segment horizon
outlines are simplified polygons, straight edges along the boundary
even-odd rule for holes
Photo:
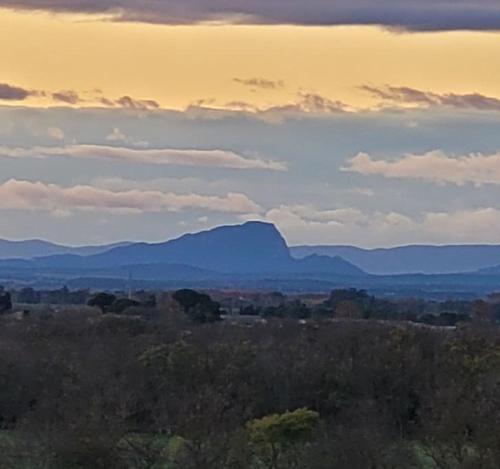
[[[500,243],[477,243],[421,244],[421,243],[384,246],[363,246],[352,244],[338,244],[334,243],[326,244],[290,244],[280,229],[279,226],[273,223],[259,220],[250,220],[240,223],[214,226],[205,228],[198,231],[187,231],[170,238],[163,238],[155,240],[131,239],[112,240],[101,244],[68,244],[48,239],[38,238],[31,238],[9,239],[0,237],[0,242],[3,241],[17,243],[42,242],[70,248],[103,247],[127,244],[161,244],[181,238],[186,235],[195,235],[200,233],[209,232],[218,228],[233,227],[243,226],[249,223],[261,223],[274,226],[285,240],[286,244],[290,249],[297,248],[306,248],[310,247],[323,248],[323,247],[354,248],[367,251],[384,250],[388,250],[401,248],[422,247],[440,248],[451,247],[477,247],[500,246]]]

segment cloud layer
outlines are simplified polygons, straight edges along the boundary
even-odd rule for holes
[[[401,239],[405,239],[407,243],[485,243],[485,233],[489,234],[489,240],[499,239],[496,234],[500,231],[500,209],[493,207],[483,207],[447,212],[426,212],[413,216],[391,211],[363,212],[355,208],[347,208],[331,210],[321,210],[308,207],[309,211],[304,212],[304,207],[282,205],[266,212],[264,219],[278,225],[284,232],[290,242],[300,244],[306,238],[309,243],[330,244],[362,245],[368,247],[375,247],[397,245],[401,243]],[[365,236],[369,232],[369,239]]]
[[[397,105],[411,105],[429,107],[444,106],[459,109],[473,109],[489,111],[500,111],[500,99],[493,97],[483,95],[479,93],[458,94],[454,93],[446,93],[442,94],[424,91],[408,87],[403,87],[387,86],[383,87],[363,86],[359,88],[386,102]]]
[[[73,106],[76,106],[84,104],[89,105],[98,105],[108,107],[114,107],[135,110],[154,110],[160,108],[160,104],[154,100],[148,99],[139,99],[127,95],[114,99],[103,96],[101,92],[97,90],[89,96],[83,96],[75,90],[64,90],[53,92],[42,90],[29,90],[22,87],[4,83],[0,83],[0,101],[24,101],[32,97],[44,98],[57,103],[61,103]]]
[[[90,13],[111,14],[116,20],[169,24],[189,24],[201,22],[225,22],[255,24],[343,25],[382,25],[387,27],[414,30],[500,30],[500,6],[496,0],[310,0],[306,2],[298,0],[155,0],[146,2],[138,0],[0,0],[0,6],[18,9],[43,10],[54,12]]]
[[[249,169],[283,171],[287,169],[284,163],[254,158],[246,158],[234,152],[219,149],[209,150],[185,149],[141,149],[101,145],[88,145],[82,144],[57,147],[36,147],[28,148],[0,146],[0,157],[15,158],[35,158],[68,157],[83,159],[102,159],[141,164],[170,165],[228,168],[233,169]]]
[[[440,184],[449,183],[460,185],[470,183],[479,186],[485,184],[500,185],[500,153],[490,155],[474,154],[459,156],[450,156],[438,150],[420,155],[409,154],[397,160],[374,160],[369,154],[360,153],[349,161],[348,166],[343,167],[342,171],[353,172],[365,175],[378,175],[388,178],[413,179],[425,180]]]
[[[172,212],[188,209],[201,209],[218,212],[243,213],[259,211],[260,207],[243,194],[235,193],[229,193],[224,197],[193,194],[182,194],[166,193],[158,191],[146,191],[132,190],[116,192],[109,190],[86,185],[66,187],[38,182],[23,181],[12,179],[0,185],[0,209],[19,210],[41,210],[48,211],[58,214],[77,210],[82,211],[102,211],[120,213],[139,213]]]

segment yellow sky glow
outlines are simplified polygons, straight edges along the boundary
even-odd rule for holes
[[[157,26],[141,24],[115,23],[94,18],[33,13],[20,13],[0,9],[0,82],[32,89],[55,91],[72,89],[84,94],[100,88],[105,96],[112,98],[128,95],[143,99],[154,99],[165,107],[182,109],[196,100],[213,98],[218,105],[233,101],[246,101],[258,106],[281,104],[292,101],[300,89],[313,92],[360,107],[374,105],[374,99],[356,88],[361,84],[407,86],[429,91],[463,93],[477,92],[500,98],[500,34],[464,32],[399,35],[372,27],[218,26]],[[254,90],[232,81],[235,77],[283,80],[286,86],[281,90]],[[43,101],[30,100],[35,105],[42,105]]]

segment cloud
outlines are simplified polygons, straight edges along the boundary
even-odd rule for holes
[[[280,80],[272,80],[261,78],[250,78],[248,79],[234,78],[234,82],[238,83],[245,86],[262,89],[271,90],[282,88],[285,86],[284,81]]]
[[[58,12],[108,14],[118,21],[129,21],[165,24],[190,24],[203,22],[253,24],[286,24],[309,25],[380,25],[390,28],[425,31],[446,30],[500,30],[500,6],[497,0],[312,0],[305,2],[301,0],[210,0],[184,0],[154,1],[146,2],[139,0],[0,0],[0,7]]]
[[[55,102],[61,102],[72,105],[76,105],[83,104],[92,105],[96,104],[107,107],[116,107],[133,110],[153,110],[160,109],[160,104],[154,100],[146,99],[138,99],[127,95],[116,99],[105,97],[99,93],[82,98],[76,91],[70,90],[55,93],[39,92],[42,96],[50,96]]]
[[[146,148],[149,146],[149,142],[141,139],[136,139],[125,134],[118,128],[113,128],[112,132],[106,136],[106,140],[112,142],[120,142],[138,148]]]
[[[79,96],[77,92],[70,90],[65,90],[67,91],[62,91],[54,93],[51,94],[53,100],[73,105],[79,104],[79,103],[83,102],[81,98]]]
[[[363,212],[355,208],[344,208],[332,210],[323,210],[312,207],[294,206],[282,205],[266,212],[263,216],[255,215],[242,215],[241,219],[256,218],[277,224],[291,243],[303,244],[305,239],[309,244],[342,244],[372,247],[399,245],[403,239],[407,243],[449,244],[454,243],[483,243],[487,240],[494,242],[499,240],[497,234],[500,230],[500,209],[492,207],[480,207],[448,212],[425,212],[412,216],[392,211]]]
[[[81,99],[77,92],[72,90],[68,90],[55,92],[50,92],[43,90],[29,90],[18,86],[7,84],[0,84],[0,100],[12,100],[23,101],[31,97],[37,97],[48,98],[56,102],[62,102],[68,104],[75,105],[85,101]]]
[[[102,93],[98,90],[83,97],[76,90],[65,90],[54,92],[43,90],[28,90],[18,86],[3,83],[0,83],[0,100],[11,101],[23,101],[31,97],[38,97],[48,99],[54,102],[68,104],[74,106],[82,104],[92,105],[96,104],[107,107],[116,107],[134,110],[151,110],[160,109],[160,104],[154,100],[148,99],[138,99],[127,95],[114,99],[102,96]]]
[[[48,127],[47,130],[47,136],[54,140],[60,140],[58,141],[64,140],[65,136],[65,134],[63,130],[57,127]]]
[[[356,195],[361,195],[367,197],[373,197],[375,196],[375,192],[374,190],[370,188],[360,187],[357,187],[350,189],[349,192]]]
[[[3,83],[0,83],[0,100],[4,100],[9,101],[11,100],[16,101],[21,101],[26,99],[32,95],[32,91],[19,87]]]
[[[201,209],[218,212],[241,213],[260,211],[260,207],[242,193],[229,193],[224,197],[193,194],[182,194],[166,193],[158,191],[146,191],[132,190],[117,192],[86,185],[81,185],[70,187],[62,187],[57,185],[11,179],[0,185],[0,209],[33,211],[40,210],[47,211],[57,214],[75,211],[99,211],[121,213],[141,213],[172,212],[189,209]]]
[[[266,109],[265,112],[273,112],[280,111],[312,113],[341,113],[346,111],[346,105],[340,101],[332,100],[316,93],[308,92],[299,92],[297,101],[293,104],[281,106],[277,106]]]
[[[129,96],[124,96],[115,101],[111,101],[112,105],[117,105],[127,109],[139,110],[158,109],[161,107],[156,101],[152,100],[141,100],[132,98]]]
[[[450,93],[440,94],[416,89],[408,87],[396,87],[392,86],[374,87],[365,85],[360,88],[376,97],[393,104],[403,104],[430,107],[441,106],[459,109],[471,109],[491,111],[500,111],[500,99],[483,95],[478,93],[460,94]]]
[[[254,158],[246,158],[234,152],[216,149],[212,150],[182,149],[141,149],[100,145],[83,145],[71,145],[59,147],[51,146],[43,147],[39,146],[30,148],[0,146],[0,156],[11,158],[35,158],[68,157],[84,159],[103,159],[133,163],[146,164],[212,167],[238,169],[248,169],[286,171],[285,163]]]
[[[357,223],[362,223],[366,221],[366,216],[360,210],[353,208],[344,208],[324,210],[318,209],[310,205],[299,205],[290,206],[282,205],[278,208],[274,208],[267,212],[266,216],[280,224],[279,220],[284,218],[295,219],[299,219],[304,222],[309,223],[315,223],[335,225],[339,225]]]
[[[244,113],[272,122],[276,121],[280,122],[284,117],[302,114],[314,114],[319,115],[338,114],[352,111],[345,103],[335,100],[329,98],[316,93],[300,91],[293,102],[282,104],[272,105],[265,107],[259,107],[244,101],[232,101],[220,106],[216,104],[213,100],[199,100],[188,107],[184,112],[189,113],[199,113],[204,116],[220,117],[221,113]]]
[[[365,175],[379,175],[387,178],[416,179],[429,181],[439,184],[452,183],[460,186],[469,183],[479,186],[485,184],[500,185],[500,153],[489,155],[485,155],[480,153],[461,156],[454,156],[448,155],[441,151],[433,151],[420,155],[408,154],[397,160],[374,160],[369,154],[361,153],[349,160],[349,165],[341,168],[342,171],[354,172]]]

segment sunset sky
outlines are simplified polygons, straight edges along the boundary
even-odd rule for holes
[[[222,224],[257,219],[276,223],[290,244],[352,244],[369,247],[417,243],[500,243],[500,3],[492,0],[352,0],[272,0],[78,0],[0,0],[0,238],[16,239],[39,238],[70,244],[101,243],[122,240],[158,241]]]

